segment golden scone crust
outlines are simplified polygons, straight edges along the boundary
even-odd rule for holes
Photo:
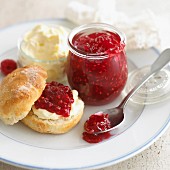
[[[22,119],[28,114],[31,109],[31,108],[34,103],[41,95],[44,89],[46,84],[47,74],[45,70],[39,66],[35,65],[29,65],[15,70],[11,73],[6,76],[2,81],[0,85],[0,118],[5,124],[9,124],[12,125]]]
[[[22,122],[29,127],[34,130],[41,133],[59,134],[61,134],[65,133],[69,131],[75,126],[77,125],[77,124],[80,120],[83,114],[84,110],[84,105],[83,101],[80,100],[79,102],[80,106],[79,108],[80,108],[75,115],[68,118],[66,118],[55,120],[51,120],[38,118],[38,116],[34,114],[32,110],[29,113],[23,120],[22,118]]]

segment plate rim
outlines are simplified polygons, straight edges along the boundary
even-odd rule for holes
[[[85,167],[77,168],[62,168],[65,170],[76,170],[81,169],[81,170],[89,168],[102,168],[106,167],[110,165],[115,165],[113,164],[119,163],[128,159],[138,154],[153,144],[158,138],[164,134],[169,127],[170,125],[170,114],[166,122],[158,132],[147,141],[146,141],[144,145],[142,145],[130,152],[125,154],[122,156],[113,160],[95,165]],[[19,163],[5,159],[0,157],[0,161],[4,162],[5,163],[19,167],[35,169],[39,169],[40,170],[44,169],[44,167],[38,166],[33,166],[20,163]],[[61,170],[61,168],[46,168],[46,170]],[[34,146],[29,146],[32,147],[36,147]],[[3,135],[5,134],[0,133]],[[22,143],[22,144],[26,145],[23,143]]]

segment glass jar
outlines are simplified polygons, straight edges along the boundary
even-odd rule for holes
[[[36,25],[33,29],[25,33],[24,36],[19,39],[18,44],[18,61],[19,65],[23,67],[27,65],[34,64],[42,66],[47,72],[48,77],[47,78],[47,82],[56,81],[61,83],[65,83],[67,79],[65,69],[68,52],[67,41],[67,37],[70,31],[68,28],[58,25],[47,25],[39,24],[41,25]]]
[[[127,80],[128,73],[126,56],[124,48],[125,46],[125,35],[113,26],[107,24],[99,23],[92,23],[75,28],[69,35],[68,39],[69,53],[67,59],[67,65],[66,69],[68,81],[71,87],[79,92],[79,96],[86,104],[93,105],[101,105],[106,104],[114,100],[118,96],[119,96],[125,85]]]

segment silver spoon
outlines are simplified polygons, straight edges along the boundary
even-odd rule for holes
[[[114,108],[112,108],[105,110],[97,112],[98,113],[108,113],[109,115],[109,119],[111,123],[111,128],[103,131],[93,132],[93,134],[96,134],[108,132],[117,128],[123,122],[124,118],[124,109],[130,99],[144,83],[148,81],[151,77],[157,73],[164,67],[169,63],[170,59],[170,49],[165,49],[167,50],[164,50],[153,64],[151,65],[150,72],[144,76],[140,82],[131,90],[118,106]]]

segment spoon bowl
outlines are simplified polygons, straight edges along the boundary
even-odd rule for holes
[[[170,59],[170,49],[167,49],[163,51],[151,66],[151,68],[150,70],[142,79],[127,95],[117,107],[104,110],[102,110],[96,113],[103,113],[103,114],[107,113],[108,115],[108,120],[109,120],[111,124],[110,123],[110,128],[93,132],[94,135],[98,134],[108,132],[113,130],[117,128],[118,128],[118,126],[122,125],[125,116],[124,115],[124,111],[126,106],[128,102],[132,97],[140,88],[142,86],[153,76],[157,73],[169,63]]]

